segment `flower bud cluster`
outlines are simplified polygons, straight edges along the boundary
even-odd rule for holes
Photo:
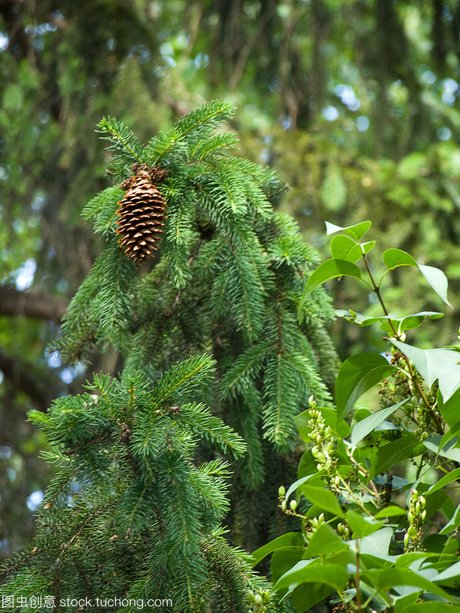
[[[250,603],[251,609],[250,608],[251,613],[264,613],[268,610],[267,606],[270,601],[270,592],[267,590],[260,590],[256,592],[250,591],[248,595],[248,599]]]
[[[309,438],[314,442],[311,452],[317,464],[318,471],[323,470],[331,477],[335,476],[334,472],[337,462],[334,452],[335,450],[334,435],[330,426],[327,426],[322,413],[315,407],[317,406],[313,399],[310,398],[309,403],[310,407],[308,424],[309,430]]]
[[[345,524],[341,522],[337,524],[336,529],[337,532],[340,537],[345,541],[350,539],[351,537],[350,531],[349,527]]]
[[[309,519],[306,527],[306,531],[305,536],[308,542],[309,541],[321,525],[325,523],[325,517],[323,512],[317,517]]]
[[[418,427],[414,434],[421,440],[425,439],[432,433],[433,429],[432,419],[430,415],[425,406],[421,403],[415,408],[415,414],[418,425]]]
[[[297,499],[291,499],[289,503],[289,507],[285,497],[286,491],[285,486],[281,485],[278,490],[278,495],[279,505],[283,512],[289,515],[296,514],[296,510],[298,505]]]
[[[404,538],[404,546],[406,551],[413,551],[419,546],[422,536],[422,528],[426,518],[426,500],[424,496],[419,494],[416,489],[411,492],[409,503],[409,509],[407,515],[409,525]]]

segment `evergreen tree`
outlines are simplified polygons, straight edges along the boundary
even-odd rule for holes
[[[47,414],[37,411],[30,412],[32,421],[41,428],[51,446],[45,457],[59,468],[56,476],[49,486],[39,514],[37,537],[29,550],[11,559],[5,568],[9,572],[20,569],[2,589],[3,605],[13,595],[10,610],[47,610],[50,599],[58,611],[73,611],[90,608],[97,611],[170,610],[183,612],[208,610],[242,612],[272,609],[266,582],[252,574],[242,552],[230,547],[219,524],[228,508],[224,482],[228,466],[220,457],[197,465],[193,462],[198,439],[204,437],[222,452],[240,456],[244,451],[244,444],[239,436],[195,399],[213,375],[214,361],[208,356],[197,356],[181,362],[164,373],[154,384],[143,370],[126,369],[118,380],[104,374],[96,375],[87,393],[58,399]],[[257,608],[258,600],[265,607]]]
[[[233,485],[231,523],[234,541],[247,548],[256,547],[267,539],[262,527],[273,522],[278,483],[296,470],[297,459],[288,454],[295,447],[296,433],[292,418],[304,408],[311,393],[320,401],[328,401],[327,385],[332,383],[337,360],[326,327],[333,315],[327,295],[318,290],[305,304],[305,317],[302,326],[297,325],[296,305],[310,267],[318,263],[315,251],[304,242],[293,219],[273,208],[285,190],[271,170],[231,154],[238,140],[233,133],[215,129],[234,114],[230,103],[217,99],[183,117],[173,128],[142,145],[127,126],[113,118],[105,118],[98,124],[102,137],[109,140],[112,157],[109,172],[125,189],[137,167],[149,167],[166,176],[156,186],[166,203],[165,222],[162,243],[151,263],[141,266],[125,255],[117,233],[121,199],[129,197],[118,184],[103,191],[88,203],[82,215],[94,223],[94,230],[106,239],[106,247],[71,303],[63,323],[60,350],[68,360],[88,359],[92,348],[114,346],[129,367],[140,368],[154,377],[179,360],[199,352],[209,352],[217,362],[215,383],[207,400],[213,411],[236,430],[246,442],[247,452],[240,462]]]
[[[293,417],[305,408],[311,393],[322,403],[330,400],[327,386],[335,372],[336,357],[324,326],[333,318],[329,300],[319,289],[304,302],[303,324],[297,322],[297,303],[309,270],[317,256],[303,241],[293,220],[272,208],[284,190],[271,171],[228,153],[237,140],[233,134],[215,129],[234,113],[229,103],[216,100],[182,118],[173,129],[142,145],[126,126],[113,118],[104,118],[99,125],[103,137],[109,139],[112,158],[109,171],[120,186],[109,187],[88,203],[83,213],[107,244],[71,303],[63,323],[59,350],[69,361],[90,360],[92,349],[116,348],[121,366],[118,378],[96,374],[87,394],[57,399],[47,415],[35,412],[31,415],[53,448],[47,458],[57,466],[57,476],[48,488],[39,516],[37,539],[31,549],[9,563],[8,569],[16,572],[3,593],[80,597],[172,598],[176,611],[271,611],[270,596],[263,581],[252,574],[242,552],[229,546],[220,525],[228,509],[224,482],[228,469],[220,454],[234,455],[229,526],[233,542],[251,548],[265,541],[269,532],[276,532],[276,492],[279,484],[294,477],[296,438]]]

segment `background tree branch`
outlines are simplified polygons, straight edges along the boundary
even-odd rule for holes
[[[67,303],[66,299],[39,291],[19,291],[13,287],[5,286],[0,286],[0,315],[8,315],[10,316],[21,315],[33,318],[52,320],[58,322],[60,321],[67,307]]]

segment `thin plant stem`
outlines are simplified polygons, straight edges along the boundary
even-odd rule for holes
[[[407,366],[409,375],[412,383],[436,427],[438,433],[443,434],[444,430],[442,422],[437,415],[418,380],[412,364],[408,357],[402,354]],[[375,280],[371,270],[369,264],[366,254],[362,254],[363,261],[371,283],[372,291],[375,293],[385,315],[389,317],[390,314],[385,304],[378,285]],[[394,338],[400,338],[400,334],[396,329],[391,319],[388,319]]]

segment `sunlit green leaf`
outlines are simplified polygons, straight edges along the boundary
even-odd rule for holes
[[[275,589],[280,589],[305,583],[323,583],[331,586],[337,591],[343,590],[348,581],[348,574],[346,568],[337,564],[331,564],[327,563],[319,565],[314,563],[310,560],[303,560],[295,565],[293,568],[282,576],[275,585]]]
[[[375,515],[375,519],[395,517],[401,516],[406,514],[406,511],[400,507],[393,505],[389,506],[379,510]]]
[[[407,402],[408,398],[396,404],[381,410],[377,411],[368,417],[358,422],[353,428],[351,435],[351,442],[353,447],[356,447],[358,443],[362,440],[371,432],[376,428],[386,419]]]
[[[460,577],[460,561],[455,563],[443,571],[435,578],[433,580],[437,582],[444,581],[448,580],[453,578]]]
[[[288,489],[285,495],[286,501],[291,496],[294,491],[295,491],[301,486],[307,482],[316,479],[318,479],[321,475],[323,471],[319,471],[314,474],[311,474],[301,478],[295,481]]]
[[[350,226],[345,227],[341,227],[326,221],[325,223],[326,227],[326,232],[328,236],[335,233],[340,232],[350,235],[353,239],[360,240],[368,231],[372,225],[372,221],[367,220]]]
[[[334,593],[335,589],[329,585],[320,583],[316,584],[309,583],[301,585],[294,590],[290,596],[296,613],[304,613],[312,610],[312,607]]]
[[[361,275],[360,269],[356,265],[351,262],[344,260],[333,258],[322,263],[312,274],[309,279],[305,288],[305,293],[308,294],[317,286],[335,278],[346,276],[351,276],[360,279]]]
[[[304,554],[305,558],[315,557],[347,550],[348,548],[347,544],[343,542],[334,529],[327,524],[321,524],[314,533]]]
[[[421,325],[425,319],[438,319],[444,317],[443,312],[423,311],[401,317],[397,317],[391,314],[382,316],[367,316],[350,310],[336,310],[337,316],[341,317],[361,327],[365,327],[377,323],[381,325],[382,329],[392,334],[394,331],[401,332],[415,328]]]
[[[442,437],[439,435],[433,435],[423,440],[423,443],[426,448],[433,452],[437,455],[453,460],[460,463],[460,448],[454,447],[452,444],[453,441],[443,446],[440,445]]]
[[[274,551],[270,561],[270,568],[273,582],[275,582],[283,575],[291,569],[296,564],[303,559],[303,554],[305,550],[305,546],[303,543],[302,546],[289,546],[278,549]]]
[[[444,402],[446,402],[460,387],[460,355],[458,352],[448,349],[439,348],[423,350],[396,340],[392,338],[392,343],[402,351],[414,364],[416,368],[430,388],[437,379],[438,381]]]
[[[443,477],[428,489],[425,493],[425,495],[431,494],[440,489],[441,489],[453,481],[460,480],[460,468],[456,468]]]
[[[415,259],[408,253],[400,249],[395,248],[391,248],[384,251],[383,255],[383,259],[386,266],[390,270],[403,266],[410,266],[417,267],[417,263]]]
[[[251,555],[251,561],[253,566],[255,566],[264,558],[269,554],[278,549],[290,546],[298,546],[303,545],[303,540],[299,532],[289,532],[278,537],[254,551]]]
[[[431,286],[438,295],[447,305],[452,306],[447,297],[448,283],[447,277],[443,271],[437,268],[430,266],[423,265],[419,264],[418,266],[422,274],[426,280]]]
[[[372,534],[384,526],[384,521],[377,521],[371,518],[369,518],[353,510],[349,510],[346,514],[346,520],[353,532],[353,538],[361,538]]]
[[[308,500],[322,509],[338,516],[343,516],[343,512],[339,504],[335,495],[330,491],[321,487],[311,485],[303,486],[302,492]]]
[[[450,600],[449,595],[441,588],[424,577],[408,569],[391,568],[383,570],[370,569],[366,574],[372,579],[374,584],[379,590],[391,588],[399,586],[411,586],[418,587],[428,593],[432,593]]]
[[[396,465],[402,460],[414,455],[417,447],[423,448],[418,437],[411,434],[407,434],[398,439],[390,442],[379,447],[376,454],[370,470],[370,477],[372,478],[376,475],[384,472],[389,468]]]
[[[440,530],[439,534],[443,535],[450,534],[460,526],[460,505],[458,505],[455,511],[450,518],[447,524]]]
[[[390,544],[393,537],[393,529],[389,527],[385,527],[373,533],[358,540],[354,540],[351,545],[355,551],[360,551],[361,553],[379,557],[387,556],[389,551]]]
[[[365,254],[372,250],[375,245],[375,241],[371,241],[360,244],[348,236],[344,235],[339,235],[332,238],[330,246],[331,254],[333,258],[345,260],[352,262],[356,262]]]

